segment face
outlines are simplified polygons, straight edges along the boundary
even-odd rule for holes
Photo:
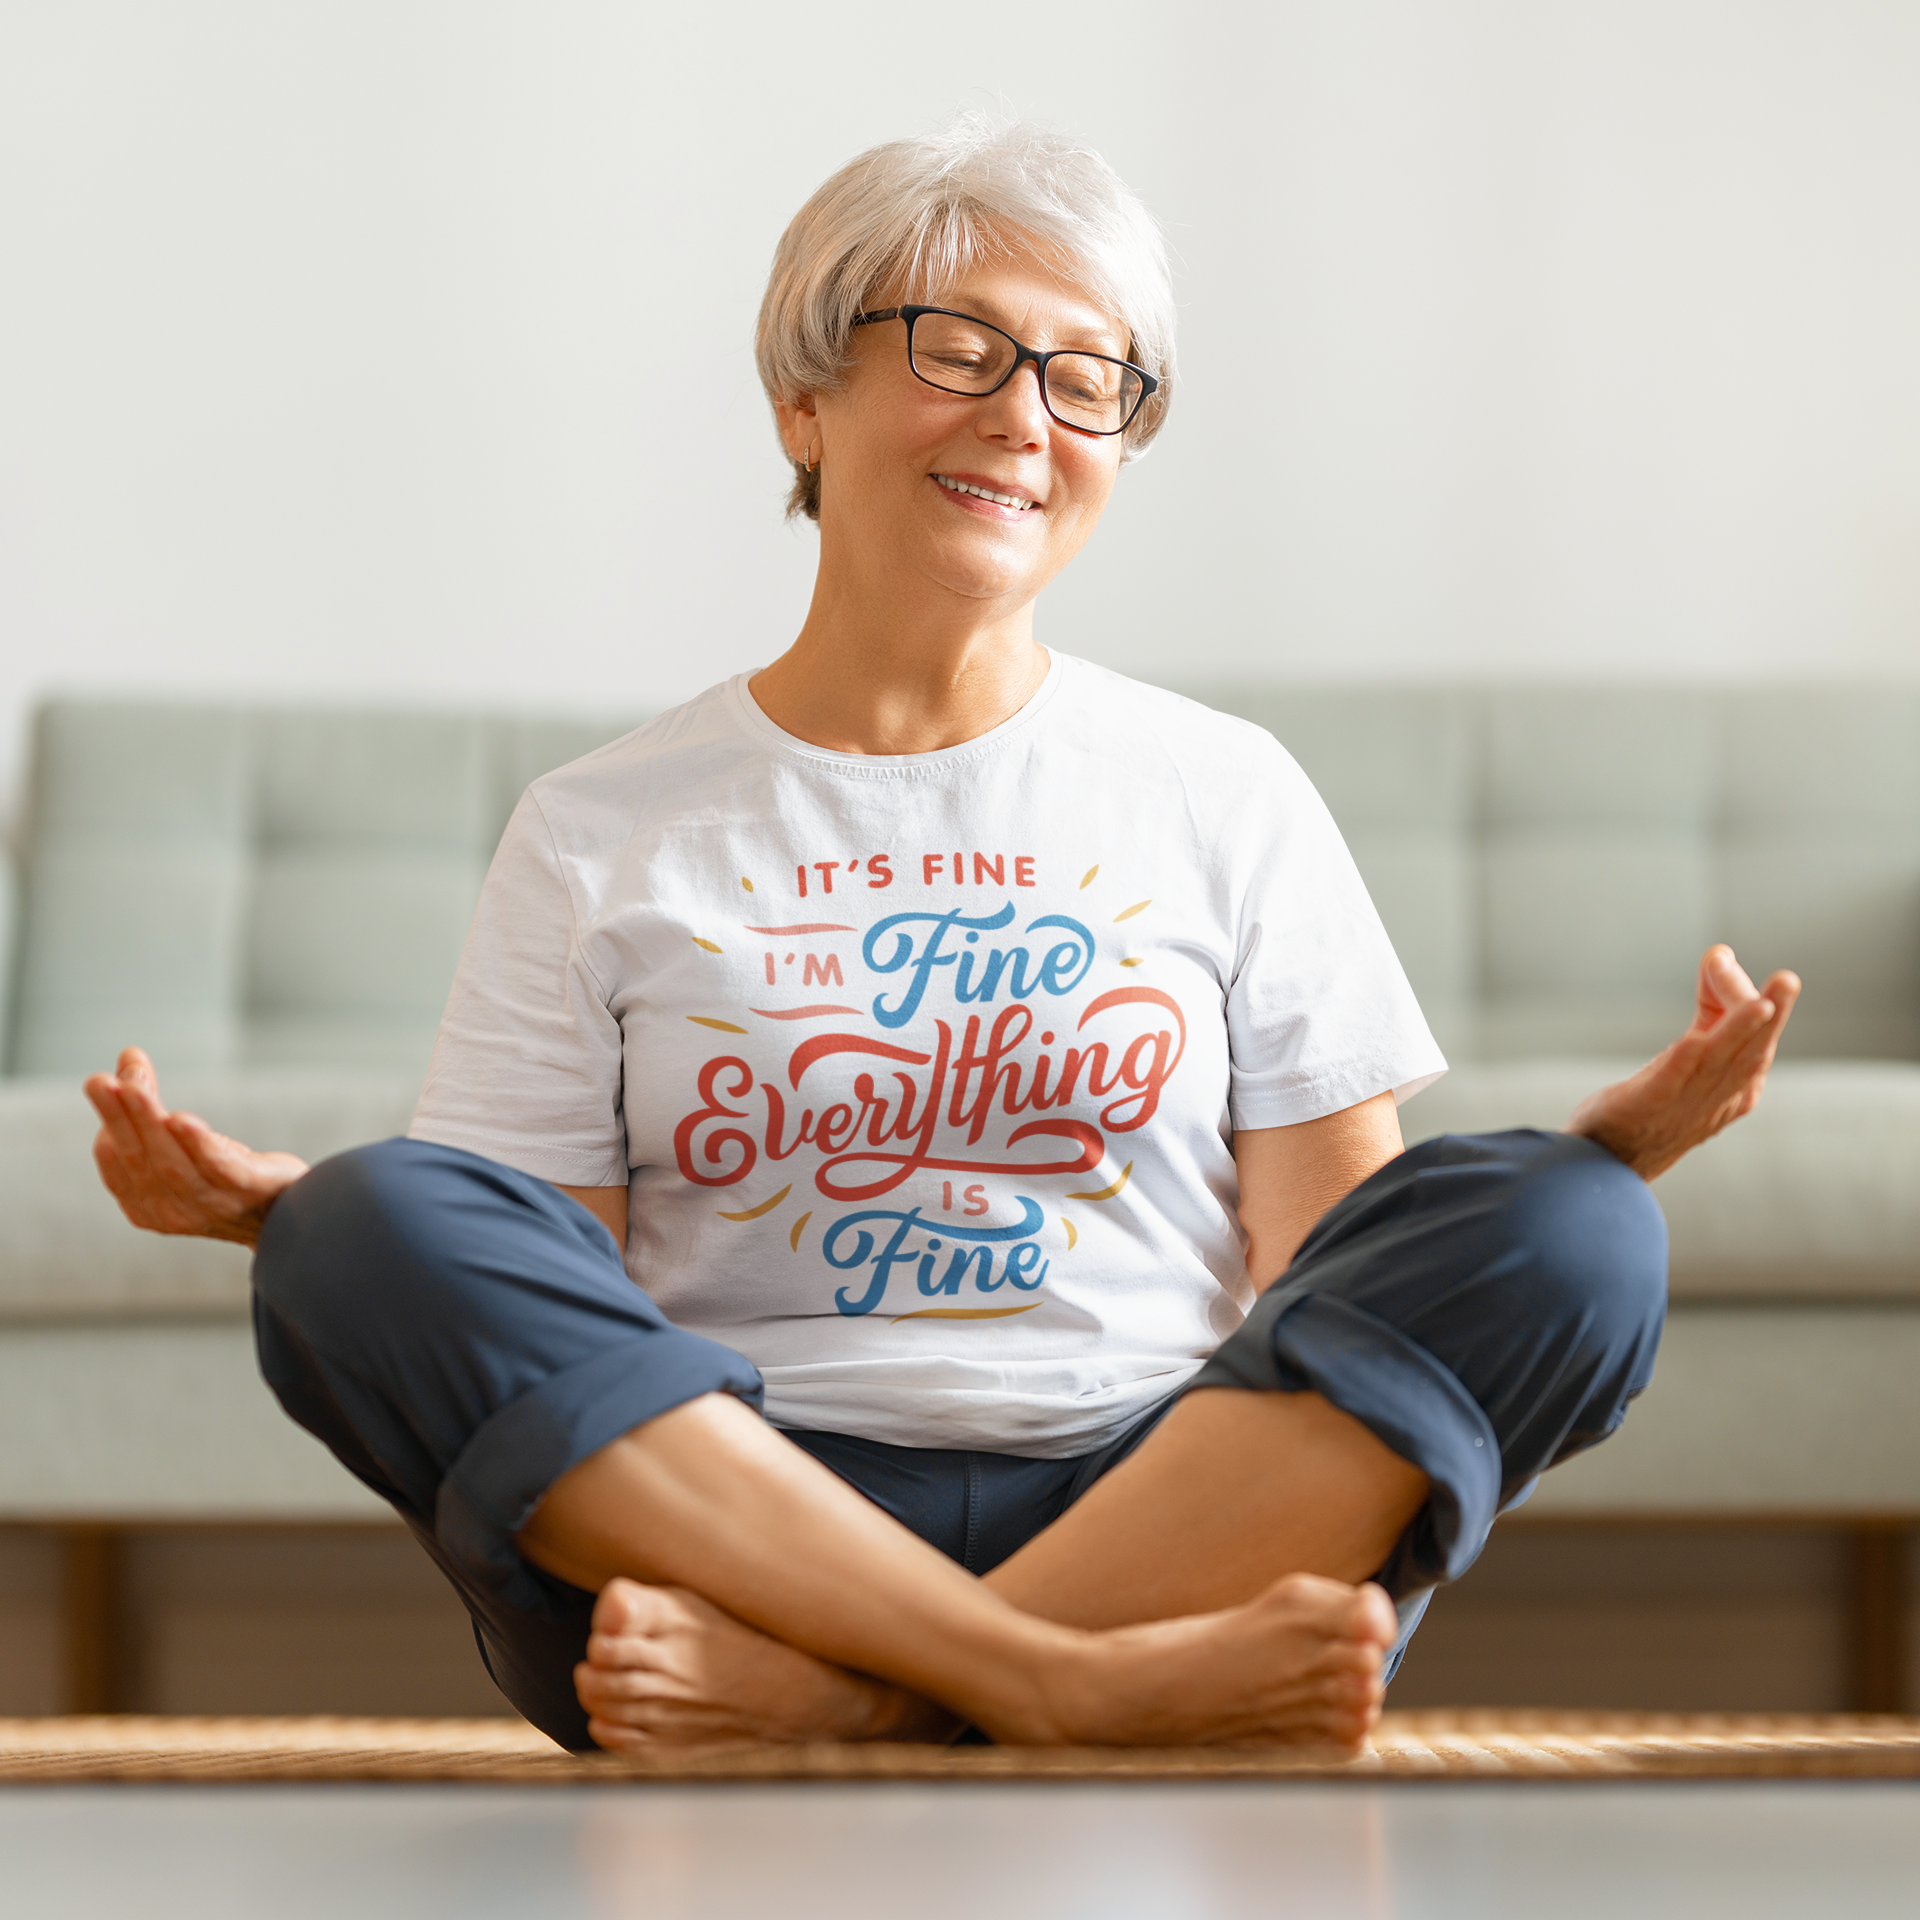
[[[853,364],[841,389],[780,407],[782,430],[797,459],[811,448],[822,467],[822,562],[901,572],[966,598],[1017,605],[1032,598],[1078,552],[1105,507],[1119,466],[1123,436],[1090,436],[1054,421],[1042,403],[1036,370],[1025,363],[999,391],[981,398],[950,394],[921,382],[908,365],[905,321],[893,320],[853,329]],[[1125,358],[1126,330],[1081,292],[1029,259],[978,270],[940,294],[937,304],[986,320],[1039,351],[1070,347]],[[982,498],[982,492],[1012,497],[1016,505]],[[894,305],[891,293],[872,306]]]

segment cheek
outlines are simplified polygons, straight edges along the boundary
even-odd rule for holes
[[[1118,459],[1101,450],[1073,464],[1067,472],[1077,520],[1083,533],[1103,512],[1117,479]]]

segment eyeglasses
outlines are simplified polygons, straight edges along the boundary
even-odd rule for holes
[[[855,315],[853,326],[900,320],[906,322],[909,368],[920,381],[945,392],[981,398],[1002,388],[1025,362],[1034,363],[1044,406],[1054,419],[1076,431],[1099,436],[1123,433],[1160,381],[1125,360],[1076,350],[1039,352],[982,320],[950,310],[918,305],[904,305]]]

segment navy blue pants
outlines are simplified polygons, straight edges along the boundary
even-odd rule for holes
[[[254,1264],[254,1314],[262,1372],[286,1411],[397,1510],[467,1604],[488,1670],[516,1709],[567,1747],[590,1744],[570,1676],[584,1649],[593,1598],[524,1561],[514,1539],[557,1477],[633,1427],[702,1393],[725,1391],[758,1408],[763,1390],[754,1366],[727,1347],[673,1327],[627,1275],[611,1235],[548,1183],[454,1148],[394,1139],[317,1165],[271,1209]],[[1572,1136],[1519,1131],[1427,1141],[1384,1167],[1319,1220],[1287,1271],[1185,1388],[1321,1392],[1430,1477],[1433,1492],[1377,1576],[1402,1609],[1402,1649],[1432,1590],[1472,1564],[1498,1512],[1524,1495],[1540,1472],[1610,1434],[1650,1377],[1665,1310],[1665,1224],[1645,1184],[1598,1145]],[[1151,1431],[1178,1393],[1093,1453],[1065,1461],[895,1446],[824,1432],[788,1436],[901,1522],[977,1573],[988,1571],[1052,1521]]]

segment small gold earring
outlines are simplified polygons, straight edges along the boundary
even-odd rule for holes
[[[810,442],[803,456],[803,465],[805,473],[809,475],[814,471],[816,463],[813,457],[812,445]]]

